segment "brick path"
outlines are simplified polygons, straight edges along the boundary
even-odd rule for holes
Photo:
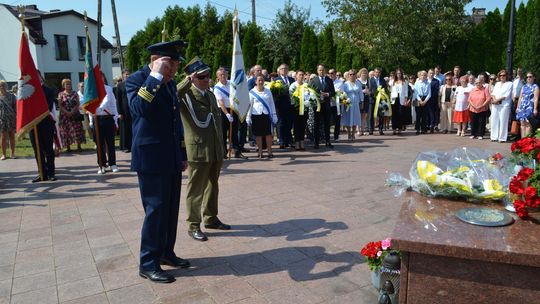
[[[406,173],[417,152],[423,150],[447,150],[463,145],[488,148],[508,153],[509,145],[439,134],[415,136],[409,131],[404,137],[378,136],[362,137],[353,144],[342,141],[335,144],[335,151],[322,149],[317,152],[276,152],[273,160],[255,160],[253,156],[247,161],[225,161],[220,182],[220,218],[235,229],[227,232],[209,232],[210,241],[202,243],[191,240],[186,234],[185,215],[185,186],[182,190],[181,211],[176,253],[191,260],[192,269],[170,270],[178,280],[171,284],[154,284],[139,278],[137,270],[140,231],[143,215],[135,173],[128,171],[129,155],[118,151],[120,173],[97,176],[94,153],[66,154],[57,159],[57,181],[34,184],[29,182],[36,174],[35,160],[29,158],[0,161],[0,303],[243,303],[376,303],[377,294],[370,284],[369,271],[359,251],[366,241],[383,239],[392,232],[401,203],[383,184],[388,170]]]

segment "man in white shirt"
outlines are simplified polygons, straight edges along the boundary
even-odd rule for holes
[[[231,149],[235,152],[234,156],[237,158],[248,159],[243,155],[238,143],[238,138],[239,116],[230,108],[230,83],[228,80],[228,73],[226,69],[221,66],[216,72],[216,74],[218,81],[214,87],[213,91],[217,101],[218,105],[222,112],[223,119],[222,120],[223,137],[225,156],[227,159],[227,139],[231,139],[229,143]],[[228,135],[231,132],[231,136]]]
[[[334,96],[331,101],[331,108],[332,120],[334,123],[334,141],[339,139],[341,124],[341,111],[340,106],[336,103],[336,99]],[[343,89],[344,81],[337,77],[337,71],[334,69],[330,69],[328,75],[333,80],[335,92],[340,91]]]
[[[106,95],[99,106],[96,110],[96,116],[91,121],[91,125],[99,124],[99,136],[94,136],[96,143],[98,146],[98,153],[97,151],[99,169],[97,173],[100,174],[105,174],[107,166],[114,172],[120,171],[116,164],[115,147],[115,135],[117,127],[118,111],[117,112],[116,99],[112,87],[107,84],[107,80],[103,74],[102,74],[105,85]],[[98,127],[93,130],[97,131]]]

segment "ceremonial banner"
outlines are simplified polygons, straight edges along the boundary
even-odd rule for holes
[[[40,79],[28,46],[28,40],[25,31],[22,31],[19,54],[19,66],[21,71],[21,75],[18,81],[17,102],[17,107],[16,128],[18,137],[31,129],[43,119],[49,115],[49,110],[45,95],[42,88]]]
[[[81,106],[84,110],[94,114],[97,108],[98,108],[106,94],[103,78],[101,74],[100,66],[93,56],[90,37],[88,32],[88,28],[86,26],[86,43],[85,64],[84,87],[84,100],[81,104]]]
[[[250,104],[249,97],[249,93],[246,75],[244,67],[243,55],[238,30],[239,23],[237,11],[235,11],[233,22],[233,52],[231,74],[230,100],[232,100],[231,105],[240,118],[241,122],[245,120]]]

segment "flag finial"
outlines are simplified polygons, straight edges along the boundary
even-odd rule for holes
[[[162,36],[162,42],[166,42],[166,41],[168,37],[166,29],[166,24],[165,21],[163,25]]]
[[[19,14],[18,18],[19,17],[21,24],[21,29],[24,33],[24,22],[25,6],[23,5],[19,5],[18,8]]]
[[[85,29],[88,29],[87,21],[88,21],[87,11],[85,9],[84,11],[84,19]]]

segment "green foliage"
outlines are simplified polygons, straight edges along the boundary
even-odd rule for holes
[[[265,30],[251,22],[241,23],[239,27],[246,69],[258,64],[273,72],[282,63],[289,64],[291,71],[300,68],[313,72],[320,61],[342,72],[351,69],[382,67],[385,73],[401,66],[408,74],[440,63],[446,71],[459,64],[464,70],[496,72],[505,66],[510,8],[508,3],[502,16],[498,10],[488,13],[485,19],[475,26],[465,14],[464,7],[471,0],[419,0],[413,1],[391,0],[322,0],[329,14],[336,17],[332,22],[310,21],[310,12],[294,4],[288,0],[277,13],[271,25]],[[164,24],[170,39],[185,39],[188,43],[184,56],[188,60],[197,55],[215,70],[220,66],[230,67],[232,58],[232,15],[229,11],[219,16],[216,9],[208,2],[202,7],[198,5],[184,8],[177,5],[166,8],[162,17],[147,21],[145,28],[137,32],[128,43],[126,58],[127,68],[137,70],[149,61],[148,45],[161,41],[161,34]],[[526,4],[521,2],[516,14],[514,66],[523,66],[525,70],[531,70],[540,78],[540,0],[529,0]]]
[[[302,35],[300,55],[300,68],[306,71],[315,71],[316,67],[319,62],[318,58],[319,54],[318,45],[318,41],[317,36],[311,26],[305,26],[303,35]]]
[[[373,0],[323,0],[322,2],[330,14],[337,15],[336,23],[340,25],[341,35],[348,38],[348,42],[358,47],[370,60],[370,66],[383,66],[387,70],[400,66],[406,69],[410,69],[433,64],[443,55],[450,42],[464,35],[464,6],[471,0],[420,0],[412,1],[390,0],[383,1]]]

